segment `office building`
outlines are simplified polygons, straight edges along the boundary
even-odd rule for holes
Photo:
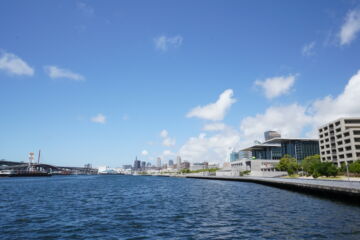
[[[141,168],[141,161],[137,159],[137,156],[136,159],[134,161],[134,168],[133,166],[134,170],[140,170]]]
[[[279,132],[275,131],[268,131],[264,132],[265,141],[266,141],[270,140],[274,138],[281,138],[281,134]]]
[[[174,163],[172,159],[171,158],[168,162],[168,166],[171,167],[173,167]]]
[[[360,118],[341,118],[337,120],[329,123],[320,127],[318,130],[320,142],[320,153],[321,161],[326,162],[331,162],[335,164],[339,167],[344,163],[351,163],[355,161],[360,159]]]
[[[145,170],[146,166],[146,161],[142,161],[141,164],[141,169],[144,170]]]
[[[190,163],[186,161],[185,161],[181,163],[181,169],[190,169]]]

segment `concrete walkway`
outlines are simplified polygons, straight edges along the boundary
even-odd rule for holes
[[[233,177],[201,176],[186,176],[186,178],[195,178],[199,179],[220,180],[233,181],[250,182],[272,186],[296,191],[321,195],[325,195],[343,200],[355,201],[360,204],[360,182],[351,181],[331,180],[298,179],[280,178],[249,177]]]

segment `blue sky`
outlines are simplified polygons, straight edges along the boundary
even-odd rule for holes
[[[272,129],[280,131],[284,136],[303,137],[314,136],[314,130],[319,125],[343,116],[360,116],[360,73],[360,1],[107,1],[12,1],[0,1],[0,158],[16,161],[26,161],[28,152],[42,149],[44,162],[62,165],[81,165],[85,164],[118,166],[132,162],[136,155],[143,160],[151,161],[158,156],[168,159],[179,155],[190,161],[223,161],[230,148],[238,149],[262,138],[262,131]]]

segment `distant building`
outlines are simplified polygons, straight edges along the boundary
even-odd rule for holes
[[[179,156],[177,156],[176,161],[177,169],[180,170],[181,169],[181,165],[182,161],[181,163],[181,157]]]
[[[201,163],[194,163],[190,165],[190,169],[191,171],[195,171],[199,170],[208,169],[208,162],[203,162]]]
[[[232,162],[238,160],[239,160],[239,153],[237,152],[231,152],[230,155],[230,162]]]
[[[156,166],[157,168],[161,168],[162,167],[161,162],[161,158],[159,157],[158,156]]]
[[[141,169],[144,170],[145,170],[146,166],[146,161],[142,161],[141,164]]]
[[[251,151],[239,151],[239,159],[251,159]]]
[[[150,168],[151,167],[151,163],[149,162],[147,162],[146,167]]]
[[[272,140],[270,139],[277,138],[281,138],[281,134],[276,131],[267,131],[265,132],[264,133],[265,141]]]
[[[174,163],[172,159],[171,158],[168,162],[168,166],[171,167],[173,167]]]
[[[132,165],[123,165],[123,167],[121,167],[125,170],[130,169],[132,169]]]
[[[185,161],[181,163],[181,169],[190,169],[190,163],[186,161]]]
[[[320,142],[320,153],[321,161],[326,162],[331,162],[335,164],[340,167],[342,163],[351,163],[355,161],[360,159],[360,118],[341,118],[337,120],[329,123],[320,127],[318,130]]]
[[[133,169],[136,170],[140,170],[141,168],[141,161],[137,159],[137,156],[136,159],[134,161],[134,165]]]

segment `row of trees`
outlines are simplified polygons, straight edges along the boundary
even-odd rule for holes
[[[335,165],[330,162],[320,162],[320,155],[309,156],[304,159],[300,165],[296,159],[289,155],[284,155],[280,160],[279,164],[277,166],[277,170],[283,171],[287,171],[290,176],[296,173],[301,170],[307,175],[316,178],[323,176],[329,177],[332,176],[334,177],[338,175],[340,169],[338,169]]]

